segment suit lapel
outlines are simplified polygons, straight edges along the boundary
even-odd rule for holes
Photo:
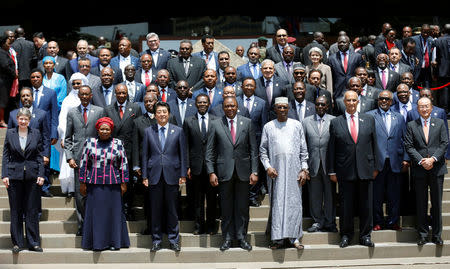
[[[244,128],[243,124],[244,124],[241,118],[237,114],[236,119],[236,130],[235,145],[237,145],[240,137],[241,137],[241,133]]]
[[[381,113],[377,110],[375,115],[377,116],[373,117],[377,120],[382,127],[382,129],[388,137],[388,135],[389,135],[386,128],[384,121],[383,121]],[[391,120],[392,122],[392,117]],[[392,130],[391,131],[392,133]]]
[[[18,131],[18,127],[16,127],[13,131],[11,141],[12,146],[17,149],[16,150],[16,151],[21,152],[22,156],[25,157],[25,151],[21,149],[20,144],[19,135],[17,129]],[[27,138],[27,147],[28,145],[30,140],[31,139]],[[26,150],[26,147],[25,148]]]
[[[159,133],[158,126],[159,125],[156,124],[152,125],[152,130],[153,138],[156,142],[156,143],[158,146],[159,151],[162,152],[163,150],[161,146],[161,144],[159,138]]]
[[[229,140],[231,144],[233,144],[230,130],[228,126],[228,121],[226,116],[225,115],[222,119],[223,128],[225,133]]]

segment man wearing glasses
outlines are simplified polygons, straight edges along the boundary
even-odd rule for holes
[[[293,61],[296,62],[301,62],[301,48],[294,45],[288,44],[287,39],[288,39],[288,35],[286,30],[284,29],[278,29],[275,35],[276,43],[272,47],[268,48],[266,54],[266,58],[273,60],[276,63],[283,61],[283,55],[282,57],[283,50],[285,46],[292,46],[294,49],[294,57]]]
[[[159,70],[168,68],[167,67],[167,63],[170,58],[171,58],[171,53],[168,51],[160,47],[160,41],[159,37],[156,33],[153,32],[148,34],[147,35],[146,37],[148,49],[145,50],[140,53],[140,57],[144,54],[150,54],[152,57],[153,63],[152,68],[154,73],[157,73]]]

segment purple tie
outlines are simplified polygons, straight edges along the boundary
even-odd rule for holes
[[[383,89],[386,89],[386,77],[385,72],[387,71],[383,70],[381,71],[382,73],[382,83]]]

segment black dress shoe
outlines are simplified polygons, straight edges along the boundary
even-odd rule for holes
[[[232,244],[231,240],[225,240],[221,246],[220,249],[222,251],[228,250],[231,246],[231,242]]]
[[[74,192],[69,192],[67,195],[68,198],[71,198],[75,196]]]
[[[181,249],[180,245],[177,243],[173,243],[175,244],[170,244],[170,249],[174,250],[175,252],[179,252]]]
[[[76,231],[76,236],[82,236],[83,232],[82,233],[82,228],[79,228],[77,232]]]
[[[259,207],[262,205],[256,200],[250,200],[249,202],[249,206],[254,207]]]
[[[43,249],[39,246],[35,246],[28,249],[31,251],[39,252],[43,252]]]
[[[16,254],[20,252],[20,247],[16,245],[14,245],[12,249],[12,253]]]
[[[312,233],[314,232],[317,232],[321,231],[321,228],[319,223],[313,223],[313,224],[309,229],[308,227],[307,231]]]
[[[366,246],[369,247],[374,247],[375,245],[371,240],[370,238],[363,238],[365,239],[360,239],[360,245]]]
[[[443,241],[441,237],[435,237],[437,238],[433,238],[432,241],[433,243],[439,246],[442,246],[443,245]]]
[[[427,239],[424,237],[420,237],[417,242],[417,245],[421,246],[426,244],[427,243]]]
[[[155,243],[151,246],[153,247],[149,250],[152,252],[155,252],[160,250],[161,248],[161,244],[159,243]]]
[[[111,251],[115,251],[120,250],[120,248],[116,248],[112,246],[108,249]]]
[[[251,244],[246,241],[246,240],[243,239],[239,241],[240,247],[245,250],[249,250],[248,251],[252,250],[252,248]]]
[[[53,195],[48,191],[43,191],[42,194],[43,197],[53,197]]]
[[[339,245],[341,249],[342,248],[346,248],[345,247],[349,246],[349,242],[350,242],[349,238],[347,236],[343,236]]]

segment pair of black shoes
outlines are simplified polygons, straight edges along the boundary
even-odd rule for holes
[[[180,244],[178,243],[171,243],[169,247],[172,250],[176,252],[180,252],[181,250]],[[156,252],[162,249],[161,243],[155,243],[151,246],[153,247],[149,250],[152,252]]]
[[[444,242],[443,241],[441,237],[433,237],[432,242],[433,243],[437,245],[438,246],[442,246]],[[420,246],[424,245],[429,242],[428,241],[427,238],[423,237],[420,237],[417,242],[417,245]]]
[[[375,247],[375,245],[371,240],[370,238],[362,238],[359,240],[359,244],[364,246],[371,247]],[[341,247],[339,248],[344,248],[350,245],[350,241],[351,241],[349,237],[347,236],[343,236],[339,245]]]
[[[252,248],[251,244],[246,241],[247,240],[242,239],[238,241],[241,248],[248,251],[252,250]],[[232,245],[232,241],[230,240],[225,240],[221,246],[220,249],[222,251],[228,250],[231,246]]]

